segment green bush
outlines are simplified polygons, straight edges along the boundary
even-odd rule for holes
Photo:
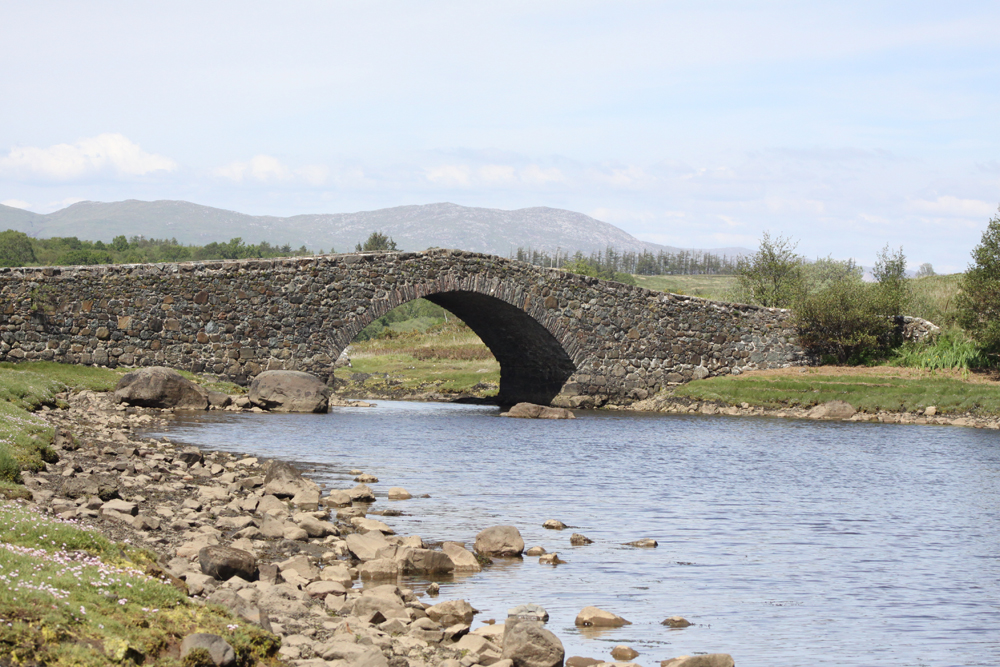
[[[0,266],[25,266],[35,262],[36,258],[30,238],[24,233],[12,230],[0,232]]]
[[[894,352],[890,361],[891,365],[921,368],[931,370],[950,369],[973,370],[997,366],[997,358],[989,354],[980,346],[958,330],[944,333],[931,342],[907,342]]]
[[[972,252],[973,261],[960,282],[960,291],[956,299],[956,303],[958,314],[957,321],[974,340],[990,351],[1000,351],[1000,216],[993,216],[979,243]]]
[[[581,275],[619,282],[623,284],[634,285],[638,284],[635,277],[631,274],[613,270],[581,257],[566,263],[561,268],[566,271]]]
[[[796,243],[781,235],[772,240],[768,232],[763,232],[757,252],[753,255],[740,257],[737,262],[736,273],[737,280],[736,295],[738,300],[763,306],[785,308],[791,307],[803,291],[803,259],[795,253]]]

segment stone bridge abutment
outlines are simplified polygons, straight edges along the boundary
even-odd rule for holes
[[[797,345],[785,311],[673,295],[538,267],[498,257],[454,250],[436,250],[412,253],[356,254],[268,260],[211,261],[175,264],[0,269],[0,360],[45,359],[68,363],[133,366],[163,365],[216,375],[243,385],[264,369],[301,369],[329,379],[335,359],[365,325],[403,303],[423,296],[468,323],[501,363],[500,402],[528,401],[582,407],[642,399],[669,384],[706,376],[803,363],[807,357]]]

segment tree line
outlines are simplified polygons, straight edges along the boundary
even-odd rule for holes
[[[675,253],[665,251],[653,252],[619,251],[609,245],[604,251],[594,251],[587,255],[580,251],[573,252],[557,250],[553,253],[543,250],[520,247],[510,254],[511,258],[538,266],[553,268],[563,268],[578,273],[584,273],[569,267],[588,270],[598,278],[619,274],[630,275],[731,275],[735,272],[737,258],[708,252],[681,250]]]

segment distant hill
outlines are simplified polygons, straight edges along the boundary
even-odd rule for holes
[[[200,245],[240,237],[245,241],[308,247],[312,250],[350,251],[375,230],[392,237],[402,250],[421,250],[431,247],[455,248],[507,256],[519,246],[553,253],[558,249],[588,253],[612,246],[619,251],[675,252],[681,249],[642,241],[614,226],[577,212],[545,207],[508,210],[467,207],[449,203],[405,206],[353,213],[296,215],[290,217],[254,216],[182,201],[152,201],[127,200],[118,203],[80,202],[58,211],[44,215],[0,205],[0,230],[15,229],[36,237],[76,236],[81,239],[107,242],[119,235],[177,239],[179,243]],[[714,254],[733,256],[750,252],[743,248],[712,248]]]

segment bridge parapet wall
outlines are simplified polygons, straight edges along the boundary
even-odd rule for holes
[[[502,367],[501,393],[509,399],[532,398],[577,407],[641,399],[668,384],[699,377],[807,362],[783,311],[672,295],[537,267],[492,256],[459,251],[429,251],[418,253],[358,254],[272,260],[218,261],[176,264],[0,269],[0,360],[41,359],[112,367],[162,365],[216,375],[244,385],[261,371],[271,369],[307,370],[328,379],[337,355],[365,325],[400,304],[418,297],[432,297],[449,306],[488,342]],[[535,380],[547,389],[534,396],[530,391],[533,369],[545,370]]]

